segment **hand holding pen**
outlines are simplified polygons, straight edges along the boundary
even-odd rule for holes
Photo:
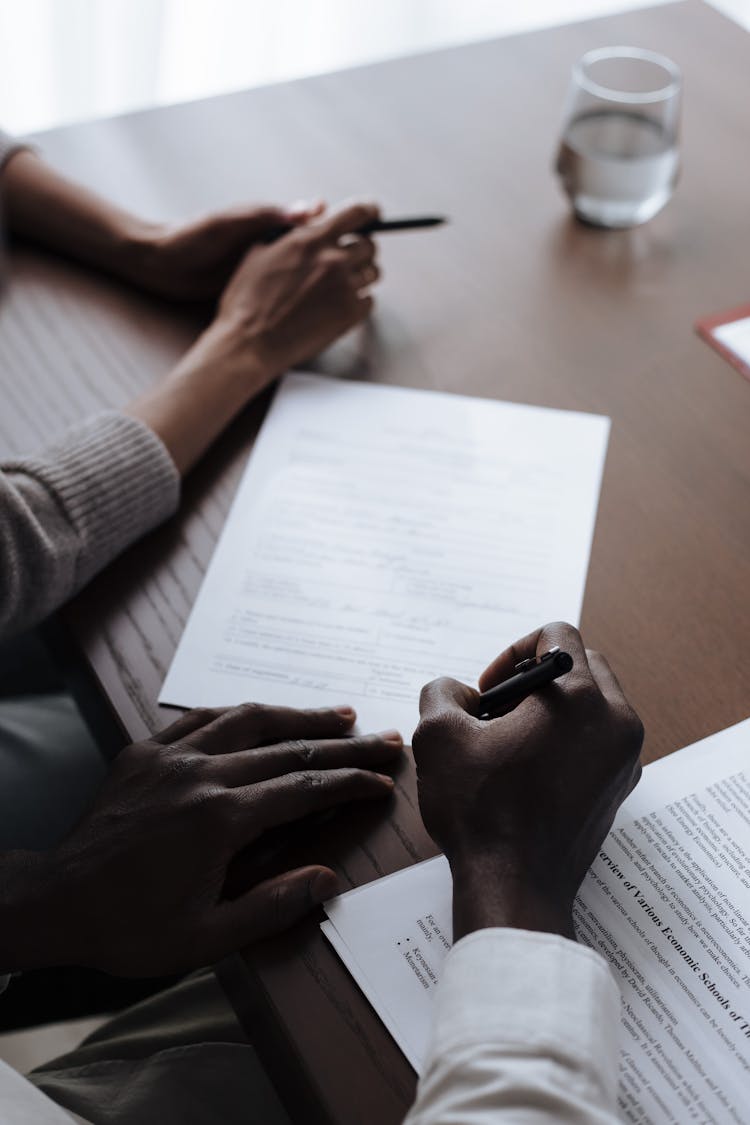
[[[573,660],[569,653],[562,651],[557,645],[540,655],[526,658],[515,665],[515,674],[480,695],[479,700],[479,718],[489,719],[506,712],[534,691],[543,688],[573,668]]]
[[[454,891],[454,941],[472,930],[496,925],[573,935],[572,906],[577,890],[610,827],[616,811],[640,776],[638,757],[644,731],[603,655],[585,649],[578,630],[560,622],[535,631],[505,650],[480,677],[486,703],[475,689],[447,678],[425,686],[420,702],[421,721],[413,738],[421,812],[428,831],[450,861]],[[500,697],[501,710],[515,697],[514,708],[491,722],[479,718],[489,698],[494,711]],[[554,660],[567,653],[573,667],[559,675]],[[520,676],[525,694],[519,697]]]
[[[384,219],[380,218],[369,220],[357,228],[353,233],[369,236],[376,234],[395,232],[405,232],[439,227],[447,223],[447,218],[443,216],[429,215]],[[275,241],[291,231],[294,227],[290,225],[284,225],[271,228],[264,237],[264,241],[269,242]]]

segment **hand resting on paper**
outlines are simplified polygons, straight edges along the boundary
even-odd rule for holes
[[[232,900],[223,895],[227,869],[236,854],[277,827],[348,802],[385,798],[392,792],[392,779],[377,772],[401,754],[402,738],[395,732],[348,738],[356,714],[347,708],[307,711],[249,705],[225,711],[190,711],[165,731],[121,751],[89,812],[60,846],[48,852],[12,852],[0,857],[0,967],[12,970],[55,964],[88,965],[122,975],[159,975],[209,964],[234,950],[289,927],[338,890],[335,874],[328,868],[313,864],[263,881]]]
[[[421,721],[412,741],[418,774],[420,810],[429,832],[448,857],[453,875],[454,940],[476,929],[499,926],[554,932],[573,937],[572,906],[578,889],[621,804],[640,778],[639,756],[644,730],[603,655],[585,649],[578,630],[559,622],[535,631],[502,653],[480,677],[480,687],[484,691],[512,675],[516,664],[557,644],[574,658],[573,671],[533,694],[502,717],[481,721],[476,717],[479,692],[456,681],[442,678],[424,687],[420,703]]]

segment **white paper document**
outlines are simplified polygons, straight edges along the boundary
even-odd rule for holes
[[[577,937],[607,958],[622,995],[620,1109],[623,1121],[662,1125],[694,1121],[719,1125],[748,1123],[750,1099],[750,719],[645,768],[640,784],[623,807],[580,891],[575,910]],[[432,998],[451,939],[451,880],[447,862],[442,856],[354,890],[328,903],[324,932],[415,1069],[420,1073],[428,1044]]]
[[[502,648],[549,619],[579,620],[609,428],[606,417],[293,373],[283,380],[259,436],[161,693],[160,702],[184,706],[228,706],[248,700],[302,707],[350,704],[358,710],[360,730],[398,727],[408,739],[417,723],[420,687],[440,674],[472,683]]]
[[[750,316],[738,320],[725,323],[714,328],[713,335],[723,345],[735,353],[744,364],[750,366]]]

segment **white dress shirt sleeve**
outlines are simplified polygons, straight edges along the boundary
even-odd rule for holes
[[[417,1097],[403,1125],[617,1125],[619,991],[604,960],[588,948],[555,935],[508,929],[488,929],[475,932],[458,942],[447,956],[435,997],[433,1033]]]

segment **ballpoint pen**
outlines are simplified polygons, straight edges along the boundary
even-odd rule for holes
[[[369,235],[392,232],[432,228],[444,225],[448,220],[443,216],[412,216],[392,219],[375,219],[365,224],[353,233]],[[271,242],[290,232],[295,227],[286,225],[272,228],[265,233],[262,241]]]
[[[573,668],[573,658],[556,646],[539,656],[526,659],[515,666],[515,674],[506,680],[480,695],[479,702],[479,719],[487,719],[519,702],[532,692],[547,685]]]

